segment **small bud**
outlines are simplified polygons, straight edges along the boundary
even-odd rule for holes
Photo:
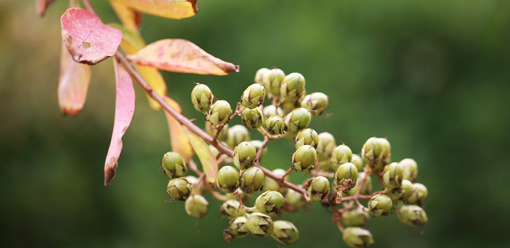
[[[242,216],[242,214],[239,210],[240,205],[238,201],[234,200],[226,200],[222,205],[220,209],[220,213],[226,216],[227,218],[231,219],[236,218]]]
[[[218,130],[209,122],[207,120],[205,123],[205,130],[210,136],[215,137],[216,134]],[[228,124],[226,124],[222,129],[218,137],[218,140],[223,141],[225,141],[226,138],[228,133]]]
[[[335,176],[335,184],[333,185],[338,186],[343,185],[345,180],[350,179],[351,179],[351,181],[350,188],[354,187],[356,184],[359,174],[357,168],[354,164],[350,163],[346,163],[341,165],[340,165],[336,171]]]
[[[232,113],[232,110],[229,103],[226,101],[222,100],[218,100],[213,104],[212,105],[208,113],[208,120],[214,125],[221,125],[226,123]]]
[[[253,141],[249,141],[256,149],[256,153],[258,153],[258,151],[262,148],[263,142],[258,140],[251,140]],[[266,146],[263,150],[261,155],[260,158],[261,160],[267,153],[267,148]]]
[[[254,82],[259,84],[262,85],[267,88],[269,84],[268,81],[268,74],[270,71],[270,69],[266,68],[260,68],[256,73],[255,77]]]
[[[404,178],[404,172],[402,166],[398,163],[392,163],[387,166],[384,169],[383,173],[383,177],[384,185],[389,188],[397,188],[401,186],[403,178]]]
[[[197,84],[193,89],[191,95],[192,102],[195,109],[200,112],[204,112],[208,111],[210,107],[214,100],[214,96],[212,92],[208,86],[204,84]]]
[[[303,100],[301,100],[301,107],[308,109],[311,113],[313,117],[319,116],[320,115],[325,111],[328,106],[329,102],[329,100],[328,96],[323,93],[319,92],[315,92],[305,96]]]
[[[281,193],[280,193],[276,191],[267,191],[257,197],[256,202],[255,200],[255,205],[258,211],[265,214],[271,213],[275,213],[279,215],[281,211],[281,207],[283,206],[284,199]]]
[[[362,171],[363,169],[364,164],[362,159],[359,155],[355,154],[352,154],[351,163],[355,164],[358,169],[358,171]]]
[[[284,120],[287,129],[291,134],[295,134],[298,131],[305,128],[310,124],[311,120],[311,115],[309,111],[307,109],[303,108],[297,108],[293,110],[288,114],[287,115]]]
[[[350,162],[351,162],[352,157],[352,153],[351,149],[347,146],[343,144],[338,146],[333,150],[331,157],[331,169],[332,171],[336,171],[340,165]]]
[[[341,218],[345,225],[350,226],[358,227],[362,227],[368,224],[369,222],[369,216],[368,212],[366,212],[360,207],[349,210],[342,213]]]
[[[396,188],[388,188],[387,194],[390,198],[391,200],[395,202],[401,200],[406,200],[411,196],[413,192],[412,183],[408,180],[404,179],[402,182],[401,186]]]
[[[246,127],[254,129],[258,128],[263,124],[264,120],[264,118],[262,114],[258,108],[252,108],[254,109],[245,108],[241,113],[242,122]]]
[[[320,201],[326,197],[329,194],[330,190],[330,184],[327,178],[320,176],[314,178],[313,179],[307,189],[307,194],[311,199],[316,201]]]
[[[272,234],[274,229],[274,225],[272,219],[268,215],[260,213],[253,213],[248,217],[246,225],[250,232],[255,235],[259,237],[266,237]]]
[[[391,161],[391,147],[389,141],[385,138],[379,138],[379,140],[382,145],[382,150],[383,156],[382,160],[384,165],[388,165]]]
[[[244,141],[235,147],[234,151],[234,155],[233,162],[238,169],[243,170],[248,168],[252,166],[256,158],[256,152],[257,152],[255,147],[252,143]]]
[[[280,106],[282,107],[284,111],[291,111],[296,108],[300,107],[300,102],[301,98],[298,98],[294,99],[284,99],[283,102],[281,102]],[[303,94],[304,96],[304,93]]]
[[[358,179],[357,179],[354,187],[350,189],[344,191],[343,194],[345,196],[351,196],[355,195],[362,180],[365,175],[365,173],[363,172],[359,172],[358,177]],[[360,194],[365,195],[370,195],[372,191],[372,180],[370,176],[368,176],[360,192]]]
[[[415,183],[412,185],[413,191],[411,195],[407,200],[407,203],[412,204],[423,204],[423,202],[428,195],[428,191],[426,187],[423,184],[419,183]]]
[[[285,244],[289,244],[293,243],[298,240],[299,236],[299,233],[297,228],[291,222],[287,221],[275,221],[274,224],[274,230],[272,236],[274,239],[280,243]]]
[[[278,183],[274,180],[268,177],[266,177],[265,184],[265,189],[269,191],[277,191],[283,194],[288,190],[286,187],[280,187]],[[282,169],[276,169],[272,171],[276,176],[281,177],[284,175],[285,175],[286,171]],[[287,182],[289,179],[289,175],[288,175],[284,178]]]
[[[317,148],[318,157],[322,160],[329,160],[331,156],[332,152],[336,146],[336,143],[335,138],[331,134],[327,132],[323,132],[318,135],[319,140]]]
[[[402,165],[402,166],[404,170],[404,179],[406,179],[412,182],[416,182],[418,171],[418,167],[416,162],[415,161],[415,160],[407,158],[408,159],[404,159],[398,164]]]
[[[368,246],[369,245],[374,243],[372,236],[372,235],[368,230],[358,227],[347,227],[344,232],[343,235],[343,239],[345,243],[351,247],[356,248],[363,248]]]
[[[230,221],[229,226],[229,228],[224,232],[235,238],[238,237],[243,237],[249,234],[249,230],[246,224],[248,222],[247,221],[245,217],[241,216],[234,219]]]
[[[299,147],[293,155],[292,158],[293,165],[295,170],[297,171],[304,172],[309,172],[315,167],[317,160],[317,154],[315,150],[312,146],[306,145],[302,145],[304,146]]]
[[[286,131],[286,127],[282,118],[283,117],[277,116],[271,116],[273,117],[269,117],[264,123],[264,128],[269,134],[274,135],[280,135],[285,133]]]
[[[174,152],[168,152],[164,154],[162,161],[162,166],[165,174],[168,176],[172,178],[184,177],[187,173],[188,169],[186,163],[183,159],[178,153]]]
[[[364,145],[362,149],[362,153],[361,157],[362,157],[364,162],[377,171],[382,171],[384,165],[382,160],[384,155],[383,152],[383,144],[382,144],[380,139],[375,137],[371,137],[373,138],[368,139]]]
[[[240,184],[239,186],[244,193],[250,194],[254,194],[258,192],[263,186],[265,177],[263,171],[260,169],[256,167],[249,167],[251,168],[246,169],[241,172],[240,179]]]
[[[281,84],[280,91],[282,98],[290,100],[299,99],[303,97],[305,92],[305,84],[306,86],[305,78],[299,73],[291,73],[284,78]]]
[[[393,206],[391,199],[387,196],[385,195],[377,194],[371,198],[368,204],[370,214],[373,216],[385,216],[389,214],[390,213]]]
[[[233,167],[228,165],[223,167],[218,171],[217,176],[216,182],[220,190],[221,190],[226,193],[231,193],[235,191],[238,188],[239,184],[239,172]]]
[[[204,217],[208,212],[208,205],[209,205],[207,201],[203,196],[199,195],[192,195],[186,200],[185,205],[185,209],[188,215],[189,215],[197,219],[200,219]]]
[[[421,207],[413,205],[404,205],[397,213],[399,220],[403,223],[409,226],[416,227],[420,227],[425,225],[428,221],[428,219],[426,213]]]
[[[267,74],[268,86],[268,94],[270,94],[274,97],[278,97],[280,94],[280,87],[283,80],[284,80],[285,74],[281,69],[273,69]]]
[[[236,125],[230,128],[229,128],[226,142],[229,148],[233,149],[237,146],[242,142],[251,140],[250,139],[249,133],[247,129],[247,128],[242,125]]]
[[[298,133],[295,138],[296,144],[295,142],[295,147],[297,150],[300,146],[305,145],[309,145],[317,149],[318,141],[319,143],[319,138],[317,132],[314,130],[309,128],[305,128]]]
[[[283,110],[279,107],[278,108],[274,105],[270,105],[263,108],[263,114],[266,119],[272,116],[277,116],[275,115],[282,117],[284,116],[284,114]]]
[[[286,204],[294,208],[294,210],[298,210],[298,209],[302,208],[308,204],[302,194],[289,188],[285,194]]]
[[[262,104],[264,101],[266,93],[264,86],[263,86],[259,84],[252,84],[244,91],[241,97],[241,104],[247,108],[253,109]]]
[[[191,185],[185,178],[177,178],[170,180],[167,186],[167,192],[169,196],[178,201],[183,201],[187,199],[190,195],[192,190]]]

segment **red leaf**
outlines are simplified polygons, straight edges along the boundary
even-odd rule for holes
[[[61,110],[64,115],[69,114],[75,116],[81,111],[85,102],[90,81],[91,75],[90,67],[85,64],[81,64],[74,61],[66,48],[64,44],[62,44],[60,67],[60,73],[58,91],[58,99]]]
[[[67,48],[76,62],[84,63],[92,65],[96,64],[115,54],[122,38],[122,32],[119,30],[108,26],[102,23],[98,17],[84,9],[76,8],[70,8],[65,12],[61,18],[62,36],[64,42]]]
[[[175,72],[201,74],[226,75],[229,73],[239,71],[239,66],[221,60],[209,54],[196,45],[189,41],[181,39],[165,39],[149,44],[135,54],[127,56],[130,60],[135,61],[137,65],[150,66],[159,69]]]
[[[116,78],[116,101],[114,125],[111,142],[106,159],[104,172],[105,174],[105,185],[110,185],[111,180],[114,178],[119,158],[122,148],[122,137],[129,126],[133,116],[135,108],[135,94],[131,78],[121,65],[114,59],[114,63]]]
[[[39,16],[39,17],[43,17],[47,8],[55,1],[53,0],[36,0],[36,10]]]

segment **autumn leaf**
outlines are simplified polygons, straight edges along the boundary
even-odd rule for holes
[[[170,114],[166,110],[165,112],[166,116],[169,127],[172,151],[179,153],[183,157],[186,162],[189,162],[193,155],[193,148],[190,143],[189,140],[184,132],[181,128],[182,125]],[[165,96],[164,99],[173,109],[182,114],[182,110],[180,106],[177,102],[170,98]]]
[[[110,2],[115,12],[125,28],[126,28],[133,32],[138,33],[139,27],[141,23],[142,18],[142,14],[139,12],[135,10],[130,8],[125,5],[114,2]]]
[[[61,110],[64,115],[69,114],[76,117],[83,107],[85,102],[90,81],[91,75],[90,67],[88,65],[75,62],[68,51],[64,44],[62,44],[60,66],[60,73],[58,91],[58,100]]]
[[[176,19],[181,19],[188,18],[194,16],[197,12],[197,8],[196,4],[197,0],[109,0],[112,2],[120,3],[138,11],[167,18]]]
[[[118,163],[118,159],[120,155],[123,146],[122,142],[122,138],[130,124],[135,110],[135,94],[131,78],[130,76],[118,62],[114,59],[114,64],[116,79],[116,102],[115,109],[114,126],[110,145],[106,159],[104,172],[105,174],[105,185],[110,185],[112,179],[114,178]]]
[[[184,131],[188,138],[203,167],[202,170],[206,175],[207,180],[211,183],[214,183],[216,179],[218,168],[218,164],[215,156],[214,156],[206,142],[201,138],[187,129],[186,127],[182,127],[183,132]]]
[[[98,63],[115,54],[122,38],[122,34],[120,30],[108,26],[102,23],[98,17],[84,9],[76,8],[70,8],[61,16],[62,38],[66,47],[72,56],[73,59],[77,62],[93,65]]]
[[[47,8],[55,1],[53,0],[36,0],[36,10],[39,16],[39,17],[43,17]]]
[[[126,56],[132,61],[136,62],[137,65],[149,66],[159,69],[175,72],[201,74],[226,75],[229,73],[239,71],[239,66],[226,62],[214,57],[206,52],[196,45],[189,41],[181,39],[165,39],[150,44],[136,53],[137,54]]]

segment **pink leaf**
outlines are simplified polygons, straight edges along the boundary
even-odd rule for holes
[[[131,78],[121,65],[114,59],[114,63],[116,78],[116,100],[114,126],[111,142],[108,152],[105,164],[105,185],[110,185],[111,180],[114,178],[119,158],[122,148],[122,137],[129,126],[133,116],[135,108],[135,94]]]
[[[88,65],[75,62],[66,48],[64,44],[62,44],[60,67],[60,73],[58,91],[58,99],[61,110],[64,115],[69,114],[75,116],[81,111],[85,102],[90,81],[91,75],[90,67]]]
[[[53,0],[36,0],[36,10],[39,16],[39,17],[43,17],[47,8],[55,1]]]
[[[77,62],[93,65],[98,63],[115,54],[122,38],[122,32],[119,30],[108,26],[102,23],[98,17],[84,9],[76,8],[70,8],[61,16],[62,36],[65,45],[71,54],[73,59]]]
[[[181,39],[165,39],[149,44],[135,54],[127,56],[130,60],[135,61],[137,65],[150,66],[159,69],[175,72],[201,74],[226,75],[231,72],[239,72],[239,66],[221,60],[209,54],[196,45],[189,41]]]

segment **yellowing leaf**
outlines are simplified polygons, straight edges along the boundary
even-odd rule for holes
[[[197,0],[109,0],[112,2],[123,4],[131,8],[141,12],[159,16],[167,18],[176,19],[182,19],[191,17],[195,15],[198,9],[197,10],[196,4]]]
[[[206,142],[198,136],[190,131],[186,127],[182,127],[189,140],[192,145],[195,152],[199,158],[203,168],[202,167],[203,171],[206,175],[207,180],[211,183],[214,184],[217,174],[218,168],[218,164],[216,158],[212,153]]]
[[[123,26],[132,31],[136,33],[138,33],[139,26],[141,22],[142,18],[142,17],[141,13],[130,8],[122,4],[120,4],[116,2],[110,2],[113,8],[123,25]]]
[[[165,39],[150,44],[136,53],[137,54],[126,56],[131,60],[135,62],[139,65],[150,66],[159,69],[175,72],[201,74],[226,75],[229,73],[239,71],[239,66],[226,62],[214,57],[206,52],[196,45],[189,41],[181,39]]]
[[[119,157],[123,146],[122,142],[122,138],[130,124],[135,110],[135,94],[131,78],[130,76],[118,62],[114,59],[114,64],[116,79],[116,98],[115,113],[114,126],[110,145],[106,159],[104,171],[105,177],[105,185],[110,185],[111,181],[114,177],[116,172]]]
[[[60,73],[58,91],[58,100],[61,110],[64,115],[69,114],[76,117],[83,107],[85,102],[90,81],[91,75],[90,67],[88,65],[75,62],[68,51],[64,44],[62,44],[60,64]]]
[[[171,115],[165,111],[166,116],[169,127],[172,151],[179,153],[187,163],[193,156],[193,148],[190,143],[189,140],[184,132],[181,127],[181,124]],[[167,103],[175,110],[182,114],[182,110],[179,104],[172,99],[165,96],[164,98]]]

